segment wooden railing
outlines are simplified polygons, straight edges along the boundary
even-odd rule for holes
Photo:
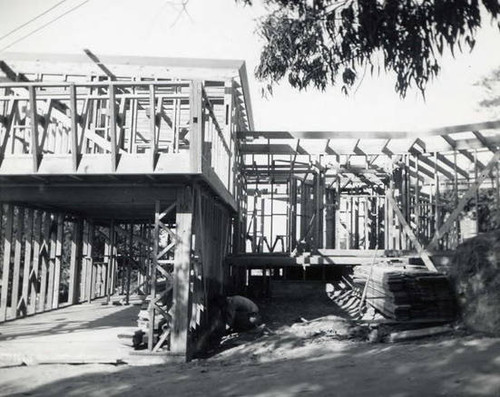
[[[162,153],[179,153],[189,149],[189,135],[190,83],[157,81],[141,82],[105,82],[68,83],[0,83],[0,107],[1,113],[0,158],[4,159],[9,157],[31,155],[32,172],[38,172],[43,157],[53,155],[72,155],[71,169],[58,169],[62,172],[78,171],[81,156],[92,154],[106,154],[110,158],[109,171],[113,172],[117,170],[120,154],[140,154],[149,155],[151,171],[155,170],[157,156]]]

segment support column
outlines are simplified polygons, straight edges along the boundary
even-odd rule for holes
[[[28,312],[30,314],[34,314],[37,310],[37,299],[38,280],[40,272],[39,273],[40,255],[40,251],[42,243],[42,229],[41,231],[42,224],[43,214],[40,210],[35,210],[34,213],[33,245],[33,260],[32,269],[30,272],[29,280],[30,282],[30,300]]]
[[[55,309],[59,307],[59,294],[61,274],[62,257],[63,241],[63,228],[64,218],[63,214],[57,214],[57,229],[55,249],[55,259],[54,278],[54,282],[52,304],[52,308]]]
[[[178,190],[177,195],[176,231],[177,241],[174,260],[173,313],[174,313],[171,337],[171,353],[182,355],[188,358],[189,354],[188,337],[188,330],[190,315],[190,275],[191,253],[193,198],[192,192],[190,187],[185,187]]]
[[[69,287],[68,300],[69,304],[74,304],[78,302],[80,293],[78,286],[79,286],[80,279],[79,275],[81,270],[82,244],[83,221],[79,219],[73,224],[73,231],[71,243],[70,275],[69,276]]]
[[[9,204],[6,204],[6,214],[7,218],[3,235],[4,239],[3,260],[2,287],[1,291],[0,306],[0,321],[5,321],[7,314],[7,309],[9,280],[12,244],[13,220],[13,206]]]
[[[15,236],[14,259],[14,264],[12,276],[11,304],[10,309],[10,318],[17,318],[17,311],[19,291],[19,284],[21,261],[22,250],[22,246],[24,223],[24,213],[25,209],[22,207],[17,207],[18,212],[16,218]]]

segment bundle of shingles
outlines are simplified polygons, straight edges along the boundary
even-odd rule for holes
[[[362,292],[366,285],[366,302],[387,317],[398,321],[421,320],[428,320],[451,321],[456,317],[456,306],[452,289],[447,277],[443,273],[430,272],[426,269],[418,266],[389,265],[385,263],[380,263],[372,266],[356,266],[354,270],[353,279],[355,285]]]

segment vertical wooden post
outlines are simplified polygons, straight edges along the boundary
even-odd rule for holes
[[[42,225],[43,213],[37,209],[34,213],[34,219],[33,242],[33,261],[32,270],[30,274],[30,295],[29,314],[34,314],[37,310],[37,293],[39,274],[40,255],[40,251],[42,243],[42,231],[41,229]]]
[[[41,274],[40,301],[36,311],[44,312],[46,307],[47,289],[47,278],[49,255],[50,236],[51,216],[48,212],[42,213],[43,217],[42,224],[43,235],[42,239],[43,241],[40,254],[41,256]]]
[[[11,260],[12,243],[13,223],[13,206],[10,204],[6,204],[6,217],[7,217],[4,231],[3,236],[4,240],[3,259],[2,285],[0,301],[0,322],[5,321],[7,314],[8,295],[9,285],[10,268]]]
[[[115,231],[113,234],[112,255],[111,280],[111,295],[114,295],[116,287],[117,282],[118,270],[118,263],[117,258],[118,254],[117,243],[117,236]],[[116,223],[114,220],[114,232],[116,229]]]
[[[314,248],[317,249],[322,248],[321,237],[321,217],[322,219],[321,210],[323,198],[321,186],[322,181],[321,180],[321,171],[319,170],[315,177],[315,185],[314,189],[315,203],[314,213],[315,213],[314,238]]]
[[[199,81],[193,81],[191,85],[190,100],[190,133],[191,137],[190,146],[190,155],[191,169],[193,173],[202,173],[202,153],[204,136],[203,138],[203,122],[204,124],[202,106],[202,83]]]
[[[39,162],[39,154],[38,125],[37,114],[36,99],[35,86],[29,86],[28,88],[30,108],[31,137],[30,150],[32,157],[33,171],[35,174],[38,170]]]
[[[79,219],[73,224],[73,230],[71,242],[70,274],[69,275],[69,287],[68,300],[69,304],[74,304],[79,301],[78,294],[79,296],[79,276],[81,269],[82,244],[83,221]]]
[[[297,236],[297,179],[291,175],[290,180],[290,193],[288,198],[290,205],[290,210],[289,217],[290,215],[289,237],[289,241],[288,248],[290,253],[296,248]]]
[[[439,230],[440,226],[441,219],[440,215],[440,211],[439,196],[440,192],[439,187],[439,177],[437,167],[437,152],[435,152],[434,155],[434,210],[434,217],[435,229],[434,233]]]
[[[86,263],[87,267],[86,268],[87,272],[86,279],[86,294],[87,302],[91,303],[93,296],[94,287],[93,266],[94,268],[93,259],[93,246],[94,226],[93,221],[89,219],[88,225],[87,242]]]
[[[127,248],[128,257],[126,261],[127,266],[126,273],[126,296],[125,305],[129,305],[130,296],[131,274],[132,261],[133,249],[133,223],[130,223],[129,228],[128,249]]]
[[[340,176],[337,171],[335,186],[336,185],[335,211],[335,249],[340,249],[340,234],[341,222],[340,217],[341,211],[340,213],[341,199],[341,191]],[[337,155],[337,162],[340,167],[340,156]]]
[[[154,341],[155,309],[154,301],[156,297],[156,280],[158,261],[159,244],[160,236],[160,218],[161,210],[160,201],[155,201],[155,217],[153,237],[153,245],[152,260],[150,263],[149,273],[150,287],[150,302],[148,308],[149,319],[148,338],[148,350],[152,352],[154,345]]]
[[[324,240],[323,244],[325,248],[329,249],[334,248],[335,238],[335,195],[333,189],[325,189],[325,200],[326,204],[325,211]]]
[[[253,231],[252,248],[252,252],[254,253],[258,252],[257,237],[258,230],[257,223],[257,206],[258,196],[257,191],[253,196],[253,204],[252,223]]]
[[[420,189],[419,172],[420,172],[419,167],[419,157],[418,154],[415,158],[415,170],[416,174],[415,183],[415,193],[415,214],[416,234],[417,238],[422,238],[421,228],[421,224],[420,220],[421,214]]]
[[[11,304],[10,317],[15,319],[17,316],[17,311],[19,291],[20,272],[22,249],[23,234],[24,224],[24,207],[18,207],[18,213],[16,217],[15,243],[14,254],[14,264],[12,276]]]
[[[49,310],[53,308],[54,288],[55,284],[56,262],[56,251],[57,227],[54,231],[54,225],[57,225],[56,215],[53,219],[50,220],[50,233],[49,256],[49,267],[48,276],[47,299],[47,309]]]
[[[155,88],[154,84],[149,84],[149,96],[150,118],[150,134],[151,138],[150,142],[151,160],[151,170],[154,171],[156,164],[156,160],[158,145],[157,147],[156,126],[156,118],[155,95]]]
[[[111,171],[113,174],[116,170],[118,157],[118,152],[116,130],[116,110],[115,87],[112,83],[108,87],[109,93],[108,105],[109,119],[109,129],[111,152]]]
[[[26,213],[27,217],[26,221],[25,238],[25,246],[24,263],[23,276],[22,295],[21,299],[24,306],[25,314],[28,314],[29,296],[30,277],[32,266],[32,248],[33,226],[33,216],[34,212],[32,208],[28,208]]]
[[[57,230],[55,252],[55,259],[54,263],[55,267],[54,272],[54,286],[53,293],[52,308],[55,309],[59,307],[59,293],[60,287],[61,273],[63,242],[64,215],[58,212],[57,217]]]
[[[229,192],[234,193],[233,186],[234,179],[233,178],[234,169],[233,165],[234,149],[234,140],[232,128],[232,117],[233,95],[233,83],[232,79],[225,82],[224,93],[225,93],[224,98],[225,117],[224,128],[224,136],[229,145],[230,151],[228,155],[228,165],[227,184]]]
[[[178,240],[175,248],[174,267],[174,279],[173,300],[174,304],[173,313],[174,313],[171,337],[171,353],[179,354],[189,358],[188,334],[188,330],[190,315],[190,276],[192,229],[193,199],[190,187],[179,188],[177,195],[177,205],[176,222],[177,228],[176,232]]]
[[[261,198],[261,202],[260,221],[260,226],[261,238],[258,242],[258,252],[263,252],[264,248],[264,244],[265,226],[265,200],[262,196]]]
[[[105,244],[107,244],[107,250],[106,254],[108,255],[107,261],[106,274],[105,286],[106,290],[106,302],[109,304],[112,292],[114,273],[113,275],[114,269],[114,265],[115,257],[114,253],[115,243],[115,230],[114,219],[112,219],[110,224],[109,231],[109,242]]]
[[[76,87],[74,83],[70,83],[69,87],[70,95],[70,123],[71,145],[72,169],[73,172],[76,172],[78,168],[78,155],[79,157],[78,148],[78,115],[77,106]]]
[[[455,206],[457,206],[459,201],[458,181],[457,162],[457,152],[458,151],[454,150],[454,198]],[[460,221],[458,217],[455,224],[456,240],[456,244],[457,246],[460,242]]]

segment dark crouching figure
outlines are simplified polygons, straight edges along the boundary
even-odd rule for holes
[[[260,324],[260,319],[259,308],[254,302],[247,298],[239,295],[236,295],[227,297],[219,296],[216,298],[216,302],[221,309],[223,319],[227,327],[232,331],[238,332],[250,330],[250,329],[254,328]]]

